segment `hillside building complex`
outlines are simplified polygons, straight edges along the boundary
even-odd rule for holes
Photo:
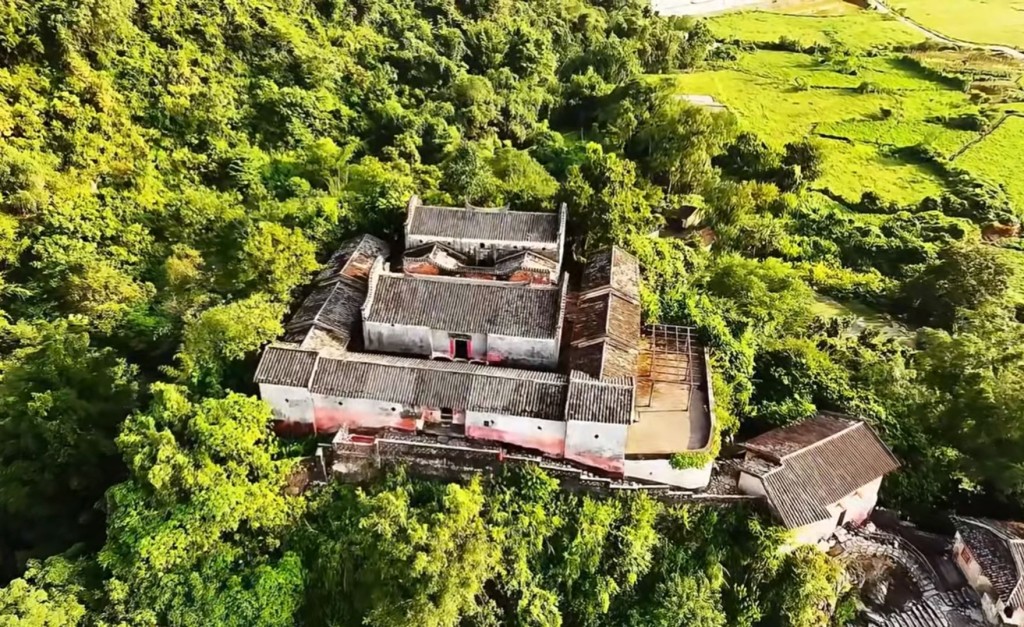
[[[353,453],[391,441],[417,446],[423,455],[454,456],[482,451],[503,459],[505,455],[536,455],[610,478],[693,490],[705,488],[711,476],[711,461],[699,468],[676,468],[670,461],[675,454],[707,451],[712,443],[713,402],[705,351],[688,328],[657,325],[642,328],[639,287],[641,271],[637,259],[615,247],[591,255],[574,282],[564,268],[565,207],[549,214],[485,208],[426,206],[414,196],[407,209],[404,254],[396,255],[388,244],[367,234],[344,243],[314,280],[309,294],[286,325],[286,335],[264,351],[255,378],[281,429],[335,434],[335,451]]]

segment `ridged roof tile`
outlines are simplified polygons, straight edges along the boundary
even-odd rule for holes
[[[561,319],[564,290],[556,286],[538,286],[489,281],[393,274],[385,273],[376,278],[364,317],[365,322],[417,326],[457,333],[483,333],[528,338],[557,339]]]

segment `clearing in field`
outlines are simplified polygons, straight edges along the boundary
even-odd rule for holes
[[[926,196],[940,194],[944,188],[943,180],[932,166],[908,161],[891,154],[891,149],[914,145],[930,138],[948,155],[977,136],[971,132],[953,131],[927,121],[943,114],[975,110],[967,95],[924,77],[915,68],[890,57],[861,57],[856,75],[839,72],[814,56],[790,52],[759,51],[745,55],[726,69],[667,77],[679,94],[708,94],[726,105],[738,117],[742,126],[759,134],[765,141],[777,147],[808,136],[828,135],[834,139],[822,139],[825,150],[826,174],[816,185],[855,202],[864,191],[873,190],[886,199],[903,203],[915,203]],[[861,87],[866,83],[874,87],[869,90]]]
[[[1024,0],[893,0],[890,6],[926,27],[947,36],[976,43],[1003,45],[1024,49]]]
[[[722,41],[740,41],[758,43],[774,43],[784,37],[798,42],[805,48],[817,45],[841,45],[855,51],[913,45],[924,40],[921,34],[893,18],[874,12],[854,8],[855,12],[839,15],[794,15],[763,11],[745,11],[717,16],[708,20],[713,34]]]
[[[758,7],[759,10],[795,15],[815,15],[826,16],[845,15],[857,13],[863,10],[855,4],[846,0],[775,0],[771,2],[767,2]]]
[[[1024,177],[1021,176],[1022,154],[1024,147],[1024,117],[1014,115],[1007,118],[1001,125],[979,142],[971,147],[955,160],[955,164],[990,182],[1003,185],[1018,208],[1024,208]]]

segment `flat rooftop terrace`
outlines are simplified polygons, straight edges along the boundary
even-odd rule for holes
[[[690,328],[665,325],[654,325],[646,329],[641,341],[637,369],[635,407],[637,421],[630,425],[627,434],[626,455],[666,455],[686,450],[698,450],[707,446],[711,433],[711,419],[704,349],[696,340]]]

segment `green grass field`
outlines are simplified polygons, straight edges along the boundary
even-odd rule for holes
[[[887,154],[888,150],[928,141],[949,155],[976,136],[970,132],[950,130],[925,120],[937,115],[974,109],[967,95],[926,78],[910,66],[888,57],[863,57],[857,76],[837,72],[813,56],[790,52],[756,51],[740,58],[728,68],[669,77],[678,93],[712,95],[737,115],[743,127],[756,132],[770,144],[781,147],[784,143],[822,133],[848,140],[824,139],[826,175],[814,184],[850,200],[857,200],[864,191],[873,190],[887,199],[911,204],[926,196],[940,194],[944,188],[941,176],[931,166],[909,162]],[[866,80],[876,85],[886,93],[862,93],[856,88]]]
[[[771,43],[785,37],[796,40],[806,47],[818,44],[839,44],[854,50],[858,50],[914,44],[923,40],[921,34],[897,21],[874,12],[858,11],[844,15],[793,15],[759,11],[747,11],[725,14],[709,19],[709,25],[716,38],[726,41],[738,40],[757,43]]]
[[[1004,185],[1007,191],[1018,207],[1024,207],[1024,176],[1020,173],[1023,162],[1022,155],[1024,148],[1024,117],[1010,117],[997,129],[980,142],[970,148],[953,163],[991,182]]]
[[[1024,49],[1024,0],[892,0],[891,4],[894,9],[901,11],[908,17],[933,30],[950,37],[977,43],[1006,45]]]

